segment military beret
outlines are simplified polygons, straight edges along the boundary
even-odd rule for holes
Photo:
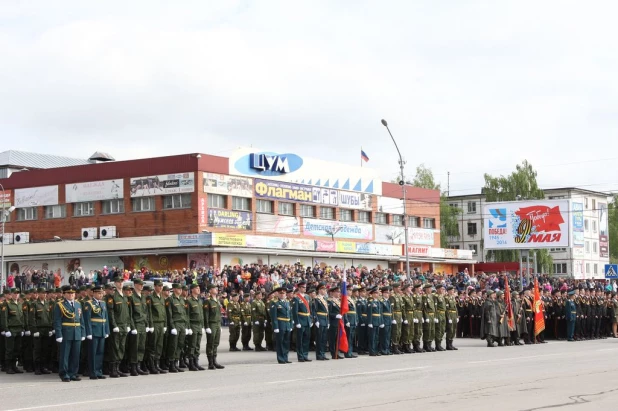
[[[104,289],[100,286],[93,286],[92,289],[93,292],[102,292],[103,290]]]
[[[423,289],[429,289],[433,287],[431,283],[426,283],[428,284],[423,285]]]
[[[170,291],[170,287],[166,285],[164,286],[163,287],[163,291]]]
[[[183,291],[187,291],[189,289],[188,286],[184,285],[183,284],[181,288]]]
[[[172,289],[180,289],[183,287],[178,283],[173,283],[172,285]]]
[[[154,286],[162,286],[163,284],[164,283],[160,280],[155,280],[154,282]]]
[[[387,286],[383,287],[380,290],[383,292],[390,292],[391,290],[391,288]]]
[[[207,287],[208,290],[215,289],[218,287],[214,284],[209,284]]]
[[[455,288],[451,285],[450,285],[446,287],[446,290],[449,291],[454,289]]]
[[[141,279],[137,278],[138,279],[134,279],[133,282],[135,284],[143,285],[143,281]]]
[[[436,289],[440,289],[444,287],[444,285],[440,283],[436,284],[435,287]]]
[[[191,291],[192,290],[196,288],[199,288],[199,285],[197,284],[191,284],[190,287]]]

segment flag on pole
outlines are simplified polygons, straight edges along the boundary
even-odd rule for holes
[[[514,331],[515,329],[515,323],[513,310],[511,296],[510,288],[507,279],[505,286],[505,301],[507,317],[507,322],[509,330],[510,331]]]
[[[347,278],[344,270],[342,285],[341,286],[341,298],[340,313],[342,317],[339,321],[338,348],[338,350],[347,353],[349,348],[347,335],[345,330],[345,326],[344,322],[343,317],[349,310],[347,290]]]
[[[365,162],[368,162],[369,161],[369,157],[367,155],[363,150],[361,147],[361,160]]]
[[[541,300],[539,286],[538,282],[538,278],[535,278],[534,283],[534,333],[535,337],[539,335],[545,328],[545,325],[543,309],[543,301]]]

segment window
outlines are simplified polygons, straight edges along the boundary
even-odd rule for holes
[[[469,244],[468,246],[469,250],[473,250],[475,254],[478,253],[478,245],[476,244]]]
[[[187,194],[175,194],[171,195],[163,196],[163,209],[176,209],[191,208],[191,194],[185,193]]]
[[[411,227],[416,228],[420,226],[420,217],[413,216],[409,216],[408,219],[408,226]]]
[[[456,203],[450,203],[449,205],[454,208],[457,208],[458,206],[458,204]]]
[[[471,201],[473,202],[468,202],[467,205],[468,210],[468,214],[475,214],[476,212],[476,202]]]
[[[375,216],[375,223],[378,224],[387,224],[386,218],[386,214],[382,213],[376,213]]]
[[[267,200],[257,200],[256,207],[256,211],[259,213],[265,213],[272,214],[273,212],[273,201]]]
[[[279,202],[278,205],[278,214],[280,215],[284,215],[293,216],[294,214],[294,205],[293,203]]]
[[[29,207],[27,208],[21,208],[17,209],[17,221],[21,221],[36,220],[37,218],[37,208],[35,207]]]
[[[402,226],[403,224],[403,215],[394,214],[392,215],[391,216],[391,224],[394,225]]]
[[[90,216],[94,215],[94,203],[92,202],[83,202],[79,203],[74,203],[73,206],[73,216],[77,217],[84,216]]]
[[[112,199],[114,200],[110,200],[102,201],[102,213],[105,214],[117,214],[124,213],[124,200],[122,199]]]
[[[584,198],[585,208],[588,209],[588,198],[586,198],[588,197]]]
[[[586,273],[588,273],[589,275],[590,271],[590,263],[587,263],[585,264],[586,268]]]
[[[585,252],[588,253],[590,252],[590,243],[589,241],[585,241]]]
[[[460,249],[460,245],[458,244],[456,245],[451,245],[450,248],[453,249],[459,250]]]
[[[590,220],[586,219],[584,221],[584,227],[585,231],[588,231],[589,229],[589,221]]]
[[[323,219],[330,219],[330,220],[334,219],[335,211],[335,209],[331,207],[320,207],[320,218]]]
[[[468,235],[473,236],[477,235],[477,223],[469,223],[471,222],[467,223],[467,227]]]
[[[596,210],[596,199],[592,199],[592,209],[593,211]]]
[[[370,212],[364,211],[359,211],[358,214],[358,220],[356,221],[363,223],[370,223]]]
[[[214,194],[209,194],[207,195],[208,203],[208,208],[214,208],[225,209],[226,207],[226,196]]]
[[[564,263],[553,264],[554,270],[554,272],[557,274],[567,274],[567,265],[568,264]]]
[[[66,217],[66,205],[53,205],[51,206],[45,206],[45,218],[47,219],[64,218]]]
[[[423,218],[423,228],[430,229],[436,228],[435,227],[435,219],[431,218]]]
[[[232,197],[232,208],[233,210],[246,211],[251,211],[251,208],[250,199],[242,197]]]
[[[596,262],[593,266],[593,274],[598,274],[598,265]],[[593,206],[594,208],[594,205]]]
[[[595,241],[593,241],[593,252],[596,253],[597,253],[597,242]]]
[[[550,248],[549,252],[566,252],[566,248]]]
[[[300,213],[302,217],[308,217],[312,218],[315,217],[315,207],[311,205],[307,205],[303,204],[300,207]]]
[[[593,233],[597,233],[597,227],[596,220],[592,220],[592,229]]]
[[[339,220],[342,221],[352,221],[352,218],[353,214],[352,210],[346,209],[340,209],[340,216]]]
[[[155,211],[155,197],[143,197],[139,198],[132,198],[132,211],[137,212]],[[210,199],[210,195],[207,197]]]
[[[548,199],[566,199],[566,196],[549,196]]]

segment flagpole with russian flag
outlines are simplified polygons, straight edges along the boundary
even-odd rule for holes
[[[340,313],[342,318],[339,321],[339,330],[335,353],[335,358],[338,360],[339,350],[343,351],[347,353],[349,349],[347,335],[345,329],[344,320],[344,316],[349,310],[347,291],[347,276],[344,268],[343,278],[341,288],[341,296]]]
[[[367,162],[369,161],[369,157],[367,155],[363,150],[361,146],[361,167],[363,166],[363,162]]]

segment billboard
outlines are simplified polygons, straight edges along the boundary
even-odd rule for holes
[[[506,202],[486,203],[483,208],[485,249],[527,249],[550,248],[563,248],[570,246],[570,205],[568,200],[532,200],[530,201]]]
[[[377,225],[375,227],[375,240],[377,243],[396,244],[405,244],[405,230],[403,226]],[[408,227],[408,241],[410,244],[421,245],[425,245],[434,246],[434,230],[412,227]]]
[[[256,232],[265,232],[283,234],[300,235],[300,218],[292,216],[284,216],[268,214],[256,213]]]
[[[606,203],[598,203],[599,213],[599,256],[602,258],[609,258],[608,230],[608,209]]]
[[[241,230],[252,230],[252,212],[235,211],[216,209],[208,209],[208,226],[211,227],[232,229]]]
[[[207,193],[223,195],[230,195],[240,197],[252,197],[253,193],[253,180],[250,178],[224,175],[212,173],[203,173],[203,190]]]
[[[14,190],[14,204],[16,208],[23,208],[40,206],[55,205],[59,204],[58,195],[58,185],[48,186],[19,189]]]
[[[348,222],[342,222],[304,218],[302,230],[305,236],[330,237],[331,239],[338,238],[352,239],[373,240],[373,227],[371,224],[367,224]]]
[[[69,184],[65,184],[65,203],[73,203],[118,199],[123,199],[123,182],[122,178],[117,180],[111,180],[88,182]]]
[[[131,198],[161,195],[166,195],[182,193],[190,193],[194,192],[195,181],[193,171],[187,173],[183,173],[133,178],[130,181],[130,194]]]

